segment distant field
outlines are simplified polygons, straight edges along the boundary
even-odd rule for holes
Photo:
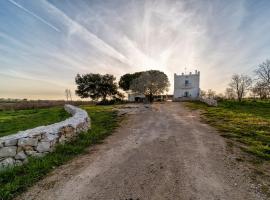
[[[85,105],[93,105],[93,102],[89,101],[75,101],[69,102],[71,101],[55,100],[8,100],[0,99],[0,111],[19,110],[33,109],[48,108],[59,106],[63,106],[68,103],[76,106]]]
[[[243,147],[246,151],[254,154],[264,159],[270,160],[270,101],[247,101],[241,102],[227,101],[223,101],[225,102],[220,102],[218,107],[209,107],[202,103],[198,102],[190,102],[185,104],[190,108],[203,110],[202,114],[205,121],[215,127],[219,130],[223,132],[223,136],[231,138],[242,143]]]
[[[63,107],[51,107],[53,108],[35,109],[26,110],[8,111],[0,111],[0,137],[16,133],[16,132],[32,128],[43,125],[47,125],[64,120],[70,116],[64,109]]]

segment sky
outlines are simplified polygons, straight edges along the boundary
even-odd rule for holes
[[[264,0],[133,0],[9,0],[0,0],[0,98],[55,99],[64,99],[64,89],[69,88],[73,94],[76,87],[74,79],[77,73],[84,74],[89,73],[114,74],[118,79],[122,74],[152,69],[161,70],[167,74],[171,83],[170,94],[173,90],[173,75],[197,70],[201,71],[201,90],[213,89],[219,93],[224,91],[227,86],[231,76],[236,73],[253,76],[257,65],[270,58],[270,0]]]

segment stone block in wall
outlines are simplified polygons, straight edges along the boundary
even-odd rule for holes
[[[17,151],[17,152],[24,151],[22,150],[27,151],[31,151],[35,149],[31,146],[18,146]]]
[[[86,126],[85,127],[85,123],[83,122],[81,123],[79,123],[76,127],[76,132],[84,131]]]
[[[38,153],[36,151],[32,150],[26,150],[25,153],[27,156],[31,156],[35,154],[36,153]]]
[[[31,138],[39,140],[42,138],[42,133],[32,136],[31,137]]]
[[[217,107],[218,106],[217,101],[217,100],[209,98],[200,98],[199,100],[204,103],[208,105],[208,106],[212,106]]]
[[[38,140],[38,138],[22,138],[18,140],[18,146],[37,146]]]
[[[0,158],[11,157],[15,156],[16,155],[17,147],[15,146],[11,146],[9,147],[2,147],[0,150]]]
[[[51,150],[51,146],[50,142],[39,142],[36,148],[36,150],[40,153],[47,152]]]
[[[25,151],[25,152],[28,158],[30,155],[32,157],[41,157],[45,155],[45,153],[46,153],[48,152],[41,153],[33,150],[31,151]],[[25,159],[26,161],[27,159],[27,158]]]
[[[65,136],[63,134],[59,139],[59,143],[62,144],[64,144],[67,140]]]
[[[22,160],[26,159],[27,156],[26,155],[24,152],[25,151],[21,151],[19,152],[15,155],[15,159],[18,160]]]
[[[6,140],[4,143],[4,146],[13,146],[17,145],[18,139],[8,139],[10,140]]]
[[[40,141],[43,142],[52,142],[53,143],[58,140],[59,136],[58,134],[44,133],[42,136]]]
[[[60,136],[64,135],[66,139],[67,138],[71,138],[74,137],[74,136],[76,132],[75,133],[75,128],[71,126],[65,126],[67,127],[62,127],[59,131],[59,135],[62,135]]]

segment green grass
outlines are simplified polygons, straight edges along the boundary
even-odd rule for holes
[[[25,110],[11,111],[0,111],[0,137],[16,133],[16,132],[32,128],[43,125],[46,125],[61,121],[69,117],[70,115],[65,111],[63,107],[52,107],[54,108],[40,109]]]
[[[65,163],[69,160],[73,158],[77,155],[85,152],[86,147],[94,144],[99,142],[107,136],[111,134],[112,132],[118,125],[116,112],[112,110],[112,106],[83,106],[82,108],[86,110],[91,118],[91,123],[92,127],[88,132],[80,134],[75,140],[71,142],[64,145],[58,145],[55,151],[49,154],[42,158],[30,159],[26,165],[14,167],[1,172],[0,173],[0,199],[4,199],[6,200],[11,199],[19,194],[25,190],[43,177],[54,168]]]
[[[224,101],[219,103],[218,107],[208,107],[206,104],[198,102],[189,102],[185,104],[192,109],[199,109],[203,111],[202,114],[204,120],[208,123],[215,127],[219,130],[223,132],[223,137],[231,138],[241,143],[242,148],[246,151],[266,160],[270,160],[270,101],[248,101],[240,102],[228,101]]]

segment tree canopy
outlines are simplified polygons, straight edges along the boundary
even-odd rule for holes
[[[148,97],[149,101],[152,102],[153,100],[153,96],[155,95],[159,95],[165,92],[166,91],[168,91],[169,83],[169,82],[168,78],[166,74],[160,71],[156,70],[148,70],[150,71],[141,72],[141,75],[137,78],[136,78],[131,82],[130,89],[135,92],[141,93]]]
[[[143,72],[136,72],[132,74],[130,74],[128,73],[120,77],[119,83],[118,83],[120,88],[124,90],[125,91],[131,90],[130,89],[130,87],[132,83],[132,81],[139,77],[142,73]]]
[[[104,101],[108,97],[112,97],[117,94],[117,83],[115,82],[116,78],[112,75],[108,74],[103,75],[90,73],[91,74],[86,74],[82,75],[78,74],[77,75],[75,79],[77,86],[76,94],[82,98],[90,98],[94,100],[98,100],[101,99]]]
[[[169,85],[169,81],[167,75],[161,71],[155,70],[150,70],[148,71],[138,72],[131,74],[126,74],[121,77],[119,83],[119,87],[125,91],[129,91],[129,90],[143,94],[148,98],[151,103],[153,100],[153,95],[158,95],[163,93],[168,90]],[[75,81],[77,86],[76,94],[82,98],[90,98],[93,100],[100,100],[105,101],[109,97],[121,99],[125,98],[123,94],[119,93],[117,83],[115,82],[116,78],[112,75],[108,74],[103,75],[90,73],[91,74],[85,74],[81,75],[79,74],[75,77]]]

